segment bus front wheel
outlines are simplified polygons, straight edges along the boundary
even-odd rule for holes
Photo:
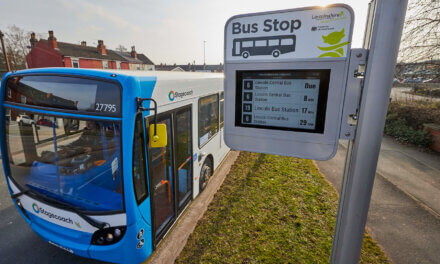
[[[272,53],[273,57],[279,57],[280,53],[280,51],[278,50],[274,50]]]
[[[212,168],[209,161],[207,160],[206,160],[203,165],[201,170],[199,182],[199,192],[201,193],[206,187],[212,174]]]
[[[247,58],[248,58],[250,54],[248,53],[250,52],[243,52],[242,55],[242,57],[246,59]]]

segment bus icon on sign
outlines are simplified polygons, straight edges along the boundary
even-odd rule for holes
[[[265,55],[271,55],[276,58],[281,54],[287,53],[295,51],[296,37],[295,35],[282,35],[278,36],[263,37],[247,38],[240,38],[234,39],[233,43],[232,56],[241,56],[246,59],[250,56]]]

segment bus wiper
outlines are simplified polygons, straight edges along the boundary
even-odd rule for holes
[[[25,189],[27,190],[21,191],[12,195],[11,196],[12,199],[15,199],[20,196],[28,193],[32,191],[29,189]]]
[[[22,195],[30,193],[35,196],[36,196],[42,200],[49,203],[56,204],[64,209],[68,209],[68,210],[72,211],[78,215],[84,220],[91,225],[99,229],[101,229],[105,228],[109,226],[109,224],[104,222],[99,222],[90,217],[86,215],[75,207],[67,203],[62,202],[56,199],[46,196],[43,195],[31,189],[27,189],[11,196],[14,199]]]

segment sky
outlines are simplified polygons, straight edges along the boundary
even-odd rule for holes
[[[349,5],[354,9],[355,19],[352,48],[360,48],[362,44],[369,0],[326,1],[322,0],[218,0],[90,0],[0,0],[0,29],[4,31],[10,25],[15,25],[28,31],[32,31],[45,38],[48,36],[47,30],[53,30],[58,41],[80,44],[82,40],[87,41],[87,46],[96,46],[98,40],[103,40],[107,48],[115,49],[118,45],[122,45],[129,49],[134,45],[138,53],[143,53],[156,64],[164,63],[169,64],[185,64],[190,63],[203,64],[205,43],[205,59],[207,64],[217,64],[223,61],[223,43],[225,22],[232,16],[240,14],[294,8],[310,6],[323,6],[336,3],[344,3]]]

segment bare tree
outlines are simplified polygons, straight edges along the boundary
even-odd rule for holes
[[[5,38],[4,37],[7,54],[10,62],[11,70],[18,70],[26,68],[26,56],[29,52],[29,39],[30,33],[14,25],[8,27],[6,31],[4,32]],[[0,60],[0,65],[4,66],[4,57],[1,51]]]
[[[409,5],[402,38],[399,55],[399,61],[405,62],[440,61],[440,0],[411,0]]]
[[[118,51],[122,52],[126,52],[129,50],[127,48],[120,44],[116,49]]]

